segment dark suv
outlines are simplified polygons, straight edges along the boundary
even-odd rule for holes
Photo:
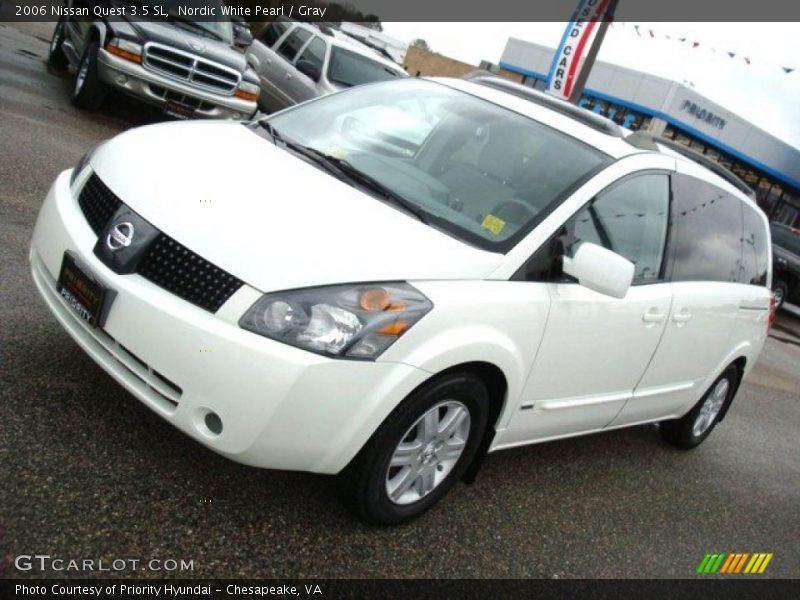
[[[786,300],[800,305],[800,230],[781,224],[773,223],[771,227],[773,255],[773,282],[772,286],[777,306],[780,307]]]
[[[73,66],[76,72],[71,101],[77,106],[86,109],[99,109],[109,89],[115,89],[162,108],[168,114],[177,118],[195,117],[245,119],[256,113],[259,90],[257,75],[248,67],[244,55],[235,49],[235,30],[230,20],[200,21],[178,15],[179,0],[66,0],[65,4],[76,17],[63,17],[56,25],[51,42],[49,61],[54,66]],[[113,18],[93,17],[97,13],[105,14],[113,9],[117,14]],[[208,4],[217,5],[216,14],[220,14],[221,0],[207,0]]]

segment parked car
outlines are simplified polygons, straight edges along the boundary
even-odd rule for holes
[[[183,119],[196,117],[242,119],[255,115],[259,90],[257,75],[249,68],[243,54],[235,49],[232,24],[225,20],[203,22],[179,16],[177,12],[181,0],[165,0],[157,3],[147,1],[130,4],[124,16],[109,18],[62,17],[56,24],[50,46],[49,63],[58,67],[70,66],[76,70],[71,102],[82,109],[95,110],[100,107],[110,90],[119,91],[161,108],[170,116]],[[114,2],[75,0],[70,6],[77,9]],[[218,14],[221,0],[208,0],[211,6],[216,5]],[[158,11],[166,11],[167,17],[158,17]]]
[[[247,61],[258,74],[261,90],[259,105],[264,112],[273,112],[304,101],[361,84],[407,77],[405,71],[397,64],[346,34],[323,25],[301,23],[280,17],[264,29],[251,44],[247,52]]]
[[[772,290],[776,300],[777,307],[781,308],[786,300],[800,305],[800,229],[794,228],[774,222],[771,227],[773,260],[773,273]]]
[[[725,415],[738,388],[758,358],[774,314],[770,291],[770,235],[767,220],[751,199],[727,179],[656,143],[649,150],[610,122],[569,104],[551,106],[533,90],[509,83],[506,91],[471,81],[408,79],[370,84],[326,96],[251,123],[170,123],[129,130],[89,152],[74,169],[60,173],[45,199],[35,227],[30,254],[33,279],[47,306],[80,347],[137,399],[192,438],[232,460],[259,467],[338,474],[355,510],[373,523],[397,523],[424,513],[460,478],[472,478],[487,451],[654,422],[665,439],[681,449],[701,444]],[[227,176],[231,172],[258,172],[267,186]],[[383,114],[354,129],[344,123]]]

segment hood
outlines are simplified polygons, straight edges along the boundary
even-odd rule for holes
[[[189,122],[153,125],[131,130],[102,145],[91,159],[91,166],[104,183],[127,205],[165,233],[213,263],[263,292],[337,283],[437,279],[484,279],[498,267],[504,256],[474,248],[341,181],[249,130],[243,124],[231,122]]]
[[[199,34],[192,33],[190,29],[165,21],[132,21],[116,22],[112,25],[116,32],[139,38],[143,44],[151,40],[204,58],[227,66],[243,73],[247,66],[245,56],[228,44]]]

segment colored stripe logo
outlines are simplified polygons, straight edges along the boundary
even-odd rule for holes
[[[747,553],[737,552],[735,553],[707,553],[697,568],[696,572],[702,574],[714,574],[718,573],[723,574],[762,574],[773,557],[773,553]]]

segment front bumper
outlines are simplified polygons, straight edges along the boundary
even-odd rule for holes
[[[254,466],[334,474],[344,468],[389,413],[407,395],[430,376],[426,371],[400,363],[333,360],[270,340],[238,328],[238,317],[260,293],[244,285],[215,315],[188,303],[136,274],[118,276],[96,258],[92,251],[97,238],[85,219],[69,186],[69,170],[58,176],[44,202],[35,227],[30,253],[33,279],[44,301],[64,328],[97,363],[144,404],[185,433],[224,456]],[[55,279],[68,249],[116,295],[103,328],[94,330],[81,321],[56,291]],[[220,416],[224,428],[218,436],[207,429],[205,416],[210,410]]]
[[[205,118],[228,119],[248,119],[257,111],[257,103],[232,96],[226,96],[203,90],[147,69],[140,64],[134,63],[111,54],[104,49],[100,49],[98,56],[98,75],[109,86],[157,106],[164,106],[168,103],[158,88],[190,97],[204,104],[195,111],[197,115]]]

